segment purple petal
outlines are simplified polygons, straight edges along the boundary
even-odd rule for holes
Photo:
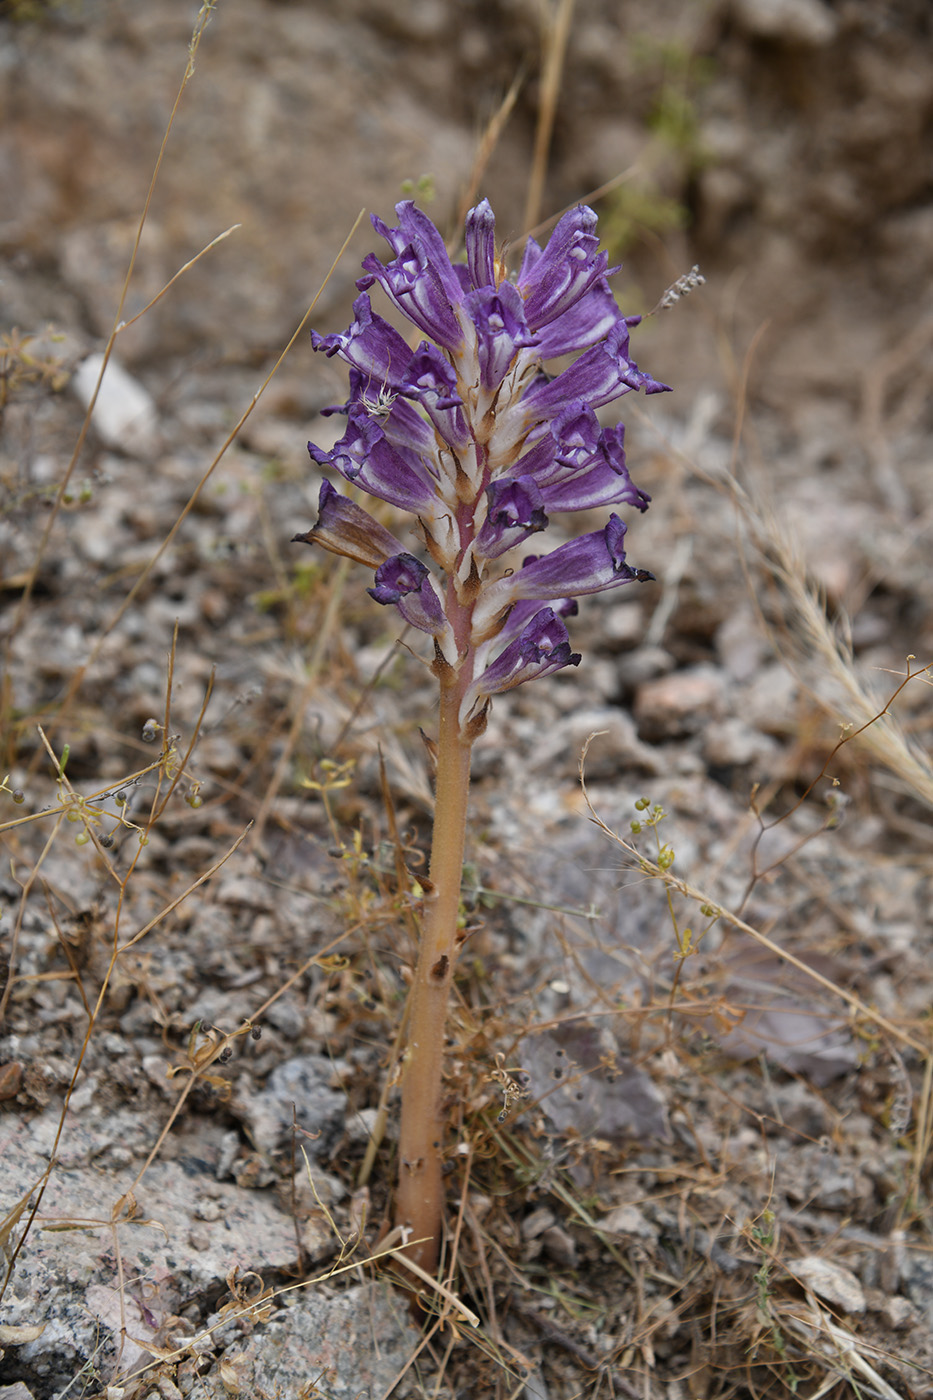
[[[489,391],[497,388],[507,372],[518,349],[527,348],[535,344],[536,339],[529,330],[526,322],[522,298],[517,288],[512,283],[504,282],[498,287],[484,287],[470,294],[466,299],[466,309],[476,329],[481,384]]]
[[[465,448],[471,440],[457,386],[457,376],[448,361],[435,346],[423,341],[408,364],[406,392],[417,399],[444,441],[452,448]]]
[[[540,380],[524,395],[523,406],[542,417],[554,417],[577,400],[584,400],[594,409],[633,390],[643,389],[648,393],[665,391],[670,387],[659,383],[643,372],[628,357],[629,337],[627,323],[623,320],[614,325],[605,341],[584,352],[574,363],[551,381]]]
[[[317,521],[310,531],[293,537],[293,541],[319,545],[329,551],[352,559],[375,569],[404,549],[399,541],[366,511],[348,498],[340,495],[326,479],[320,489]]]
[[[403,380],[405,369],[411,357],[411,350],[400,334],[386,321],[372,311],[370,297],[361,294],[354,303],[353,308],[355,318],[345,333],[322,336],[312,329],[311,336],[313,348],[329,356],[338,355],[369,378],[376,391],[383,387],[398,390]]]
[[[465,241],[467,256],[467,264],[473,289],[496,285],[495,232],[495,216],[487,199],[483,199],[480,203],[469,211],[466,218]]]
[[[525,314],[529,326],[535,330],[553,321],[567,311],[583,297],[598,279],[604,279],[608,265],[608,254],[598,251],[599,241],[595,233],[597,215],[585,206],[578,206],[560,218],[544,251],[529,239],[517,283],[525,302]]]
[[[569,407],[550,427],[558,445],[552,467],[539,471],[535,478],[541,490],[546,509],[550,512],[583,510],[618,504],[629,504],[642,511],[648,507],[650,497],[633,484],[627,470],[624,448],[624,425],[601,429],[594,415],[584,404]]]
[[[446,618],[430,572],[419,560],[410,554],[403,552],[384,562],[376,571],[374,587],[367,590],[379,604],[396,606],[406,622],[424,632],[441,637],[449,630]]]
[[[538,350],[543,360],[589,348],[605,337],[616,323],[624,319],[606,278],[599,278],[591,288],[574,304],[538,332],[539,341]]]
[[[346,435],[330,450],[326,451],[309,442],[308,449],[312,459],[320,465],[338,471],[346,480],[371,494],[413,514],[431,517],[440,506],[436,479],[426,467],[424,458],[411,453],[396,450],[389,441],[382,425],[356,405],[350,405]]]

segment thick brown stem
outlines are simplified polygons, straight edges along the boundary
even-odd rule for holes
[[[410,1228],[414,1243],[406,1253],[429,1273],[435,1269],[440,1245],[443,1204],[443,1119],[441,1111],[441,1087],[447,1006],[458,950],[457,929],[470,775],[470,747],[459,726],[460,687],[441,688],[434,829],[429,873],[430,891],[426,900],[419,953],[410,995],[407,1048],[404,1055],[396,1223]]]

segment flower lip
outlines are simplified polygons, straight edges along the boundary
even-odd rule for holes
[[[475,553],[488,559],[496,558],[535,533],[547,528],[548,520],[541,491],[532,476],[520,476],[516,478],[499,478],[487,487],[487,517],[475,541]]]
[[[398,389],[403,381],[406,367],[411,357],[411,350],[402,336],[383,318],[373,312],[369,295],[361,294],[353,303],[354,320],[345,332],[323,335],[311,330],[312,347],[330,357],[339,354],[342,359],[368,377],[373,384],[390,389]]]
[[[445,651],[454,651],[452,633],[433,579],[428,569],[415,557],[405,551],[383,562],[376,572],[374,587],[367,590],[374,600],[385,605],[394,605],[407,623],[436,637]]]

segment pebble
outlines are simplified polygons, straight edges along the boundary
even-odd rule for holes
[[[792,43],[816,47],[829,43],[836,36],[837,24],[834,14],[819,0],[734,0],[733,12],[741,25],[749,32],[759,37],[777,39]]]
[[[599,1222],[600,1229],[608,1234],[638,1238],[654,1242],[658,1236],[658,1229],[635,1205],[627,1204],[615,1208]]]
[[[865,1313],[866,1301],[862,1287],[856,1276],[849,1270],[817,1255],[809,1255],[801,1258],[788,1260],[786,1266],[790,1274],[819,1297],[851,1314]]]
[[[108,447],[118,449],[127,455],[145,460],[152,458],[158,449],[158,429],[155,402],[146,389],[111,357],[106,370],[92,414],[92,423],[97,434]],[[95,352],[84,359],[77,367],[71,381],[71,387],[86,409],[90,404],[104,360],[102,353]]]
[[[736,717],[730,717],[710,724],[703,731],[703,750],[706,762],[714,767],[744,766],[763,763],[779,750],[774,739],[757,731]]]
[[[688,735],[697,731],[718,712],[723,700],[723,684],[721,674],[711,666],[697,666],[644,682],[636,692],[634,711],[640,736],[650,742]]]

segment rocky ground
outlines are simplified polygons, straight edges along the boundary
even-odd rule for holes
[[[466,898],[476,930],[463,963],[449,1049],[453,1311],[426,1344],[374,1264],[392,1171],[395,1094],[374,1170],[363,1180],[402,1004],[412,933],[397,874],[426,856],[432,791],[419,727],[431,730],[434,683],[365,593],[366,578],[288,543],[313,522],[318,485],[303,444],[334,429],[320,408],[346,397],[336,362],[313,357],[305,331],[253,404],[363,206],[388,217],[407,180],[451,230],[473,183],[494,202],[501,234],[519,238],[542,84],[540,8],[529,0],[477,4],[219,0],[169,136],[122,312],[127,324],[202,247],[237,225],[115,340],[120,368],[75,459],[94,356],[105,347],[196,18],[192,5],[8,0],[0,12],[0,631],[2,686],[0,933],[10,958],[0,1049],[1,1237],[8,1266],[0,1316],[0,1398],[464,1395],[470,1397],[933,1396],[933,1259],[930,1222],[931,801],[929,663],[933,655],[929,556],[933,349],[933,18],[925,0],[576,1],[563,69],[543,210],[590,199],[625,267],[615,283],[626,310],[644,312],[697,261],[707,285],[638,329],[635,357],[676,392],[625,406],[631,474],[654,500],[631,530],[631,556],[658,584],[586,600],[572,634],[584,664],[501,701],[479,748]],[[324,331],[346,326],[360,258],[378,243],[364,219],[310,317]],[[517,74],[519,95],[481,175],[476,150]],[[503,1070],[529,1074],[530,1097],[514,1099]]]

